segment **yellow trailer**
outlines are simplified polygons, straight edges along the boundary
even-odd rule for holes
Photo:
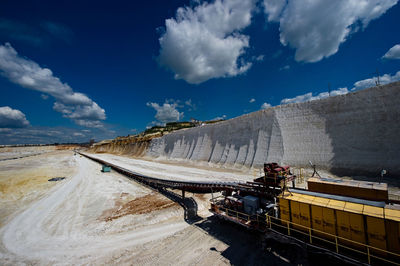
[[[400,253],[400,213],[399,209],[392,208],[394,207],[390,205],[389,205],[385,208],[384,212],[385,220],[385,231],[388,232],[387,237],[387,247],[389,251],[396,253]]]
[[[330,240],[334,240],[329,235],[337,235],[336,231],[335,220],[335,215],[334,210],[327,207],[330,200],[325,198],[318,197],[314,197],[312,204],[310,204],[311,208],[312,225],[312,229],[316,229],[316,235],[326,238]],[[321,233],[319,231],[327,233],[328,234]]]
[[[386,238],[386,234],[384,214],[384,208],[380,208],[378,207],[365,205],[363,213],[366,219],[366,231],[368,240],[368,244],[372,246],[380,249],[387,250]]]
[[[337,195],[350,197],[369,200],[374,201],[388,201],[388,189],[386,183],[382,183],[361,181],[339,179],[335,178],[310,178],[307,180],[308,190],[310,191]]]
[[[281,219],[293,223],[293,228],[302,231],[312,230],[314,235],[320,237],[330,240],[336,236],[340,244],[359,249],[363,248],[367,245],[373,247],[370,253],[382,255],[378,249],[385,250],[400,254],[400,206],[388,205],[382,202],[376,202],[320,193],[291,189],[290,192],[283,193],[279,196],[280,214]]]

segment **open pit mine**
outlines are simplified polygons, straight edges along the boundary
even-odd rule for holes
[[[342,263],[356,265],[361,264],[384,265],[398,264],[400,257],[400,139],[400,81],[338,96],[302,103],[296,103],[273,107],[228,120],[181,129],[155,132],[102,141],[89,148],[74,146],[0,147],[0,261],[1,265],[34,264],[211,265],[281,265],[294,264],[313,265]]]

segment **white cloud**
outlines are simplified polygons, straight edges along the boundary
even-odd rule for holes
[[[311,92],[291,98],[286,98],[281,101],[281,104],[297,103],[310,101],[317,100],[325,98],[332,96],[343,95],[349,93],[349,90],[346,88],[340,88],[329,92],[323,92],[315,96]],[[354,83],[354,87],[350,90],[352,91],[359,90],[376,86],[377,81],[377,77],[373,77],[367,79],[361,80]],[[400,80],[400,71],[393,75],[385,74],[379,77],[380,86],[386,84]]]
[[[212,119],[209,121],[214,121],[225,120],[227,116],[225,115],[221,115],[223,116],[219,116]]]
[[[190,107],[194,106],[193,105],[193,104],[191,99],[190,99],[186,101],[185,100],[185,105],[189,106]]]
[[[400,44],[396,44],[398,45],[394,45],[392,48],[391,47],[388,51],[382,58],[389,59],[400,59]]]
[[[286,65],[282,67],[278,70],[289,70],[290,69],[290,65]]]
[[[155,117],[160,123],[174,122],[178,121],[183,117],[184,113],[177,110],[178,106],[177,102],[166,101],[163,105],[159,105],[158,103],[148,102],[146,105],[155,109],[156,113]]]
[[[29,126],[29,122],[26,118],[25,114],[23,113],[19,110],[10,108],[11,107],[5,106],[4,107],[0,107],[0,127],[3,128],[20,128]]]
[[[49,97],[49,96],[45,94],[41,94],[40,96],[43,100],[47,100]]]
[[[82,133],[80,132],[75,132],[74,131],[73,136],[80,137],[86,136]]]
[[[279,19],[283,10],[283,9],[287,3],[287,0],[263,0],[264,10],[267,15],[268,22],[269,21],[279,21]]]
[[[189,83],[194,84],[198,84],[213,78],[236,76],[245,72],[251,67],[251,63],[244,60],[241,56],[245,53],[245,49],[249,47],[249,37],[238,32],[251,24],[252,11],[255,9],[255,0],[216,0],[212,3],[205,2],[193,8],[186,7],[177,9],[176,18],[170,18],[165,21],[166,26],[165,33],[159,38],[160,46],[160,51],[159,60],[160,64],[165,66],[175,73],[175,79],[183,79]]]
[[[331,91],[330,93],[328,92],[323,92],[315,96],[310,92],[302,95],[297,96],[293,98],[286,98],[281,101],[281,104],[298,103],[310,101],[317,100],[330,97],[331,96],[343,95],[348,93],[349,92],[347,88],[339,88],[339,89]]]
[[[295,61],[312,62],[317,62],[336,53],[341,43],[345,42],[351,34],[357,31],[361,27],[366,28],[371,20],[377,19],[382,15],[390,8],[396,4],[398,0],[316,0],[312,1],[306,0],[264,0],[264,10],[269,22],[279,22],[280,40],[283,45],[288,45],[296,50],[295,55]]]
[[[272,105],[266,102],[265,102],[261,105],[261,109],[266,109],[272,107]]]
[[[370,78],[358,81],[354,83],[354,87],[352,90],[352,91],[367,88],[373,87],[377,85],[378,78],[377,77],[374,77]],[[397,81],[399,81],[400,79],[400,71],[398,71],[395,75],[385,74],[381,76],[379,76],[379,81],[380,85],[382,85]]]
[[[75,105],[77,106],[66,105],[58,102],[54,102],[53,109],[63,114],[64,117],[69,118],[75,121],[80,120],[88,120],[92,121],[92,120],[96,121],[105,119],[105,117],[104,110],[97,105],[97,103],[93,102],[92,101],[90,105]]]
[[[191,99],[190,99],[186,101],[185,100],[185,105],[188,106],[188,111],[192,111],[197,109],[197,108],[196,104],[193,103]]]
[[[97,120],[92,120],[78,119],[73,121],[78,125],[85,127],[96,128],[102,128],[104,127],[103,123]]]
[[[260,62],[264,60],[265,56],[266,55],[260,55],[256,57],[255,56],[255,61],[259,61]]]
[[[59,78],[55,77],[50,69],[41,67],[34,61],[20,57],[14,48],[8,42],[4,45],[0,45],[0,66],[1,74],[12,82],[26,88],[34,90],[53,96],[56,100],[53,109],[62,113],[64,117],[72,119],[76,124],[89,126],[94,124],[97,127],[102,124],[100,121],[106,119],[105,111],[96,103],[84,94],[78,92],[74,92],[72,88],[67,84],[61,82]]]
[[[254,103],[256,100],[253,98],[249,100],[249,103]]]

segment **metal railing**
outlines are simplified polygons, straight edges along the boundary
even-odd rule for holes
[[[215,198],[211,199],[212,205],[212,212],[220,214],[225,214],[230,217],[234,218],[243,225],[261,231],[268,229],[280,232],[294,238],[299,239],[299,235],[308,242],[314,246],[327,247],[333,252],[335,252],[344,256],[352,257],[351,254],[357,254],[361,259],[365,258],[370,265],[373,258],[378,261],[395,265],[400,265],[397,261],[400,261],[400,254],[395,253],[342,237],[302,225],[281,219],[267,214],[263,216],[257,214],[253,215],[248,214],[235,210],[217,205],[220,197]]]
[[[391,193],[389,193],[389,200],[391,200],[400,201],[400,195]]]
[[[234,218],[240,222],[244,225],[248,227],[252,227],[255,229],[259,229],[266,228],[267,224],[266,218],[265,216],[261,216],[257,214],[252,215],[228,208],[216,205],[216,198],[212,199],[214,200],[212,207],[212,211],[219,214],[225,213],[228,216]],[[260,230],[263,231],[265,230]]]
[[[400,261],[400,254],[395,253],[345,238],[322,231],[298,224],[278,218],[266,214],[267,226],[270,229],[280,228],[279,232],[286,234],[293,237],[293,233],[300,234],[308,240],[310,244],[315,244],[316,241],[327,244],[334,247],[337,254],[341,254],[339,251],[346,250],[360,255],[365,258],[367,258],[368,264],[371,264],[371,259],[375,259],[389,264],[400,265],[400,263],[394,261]],[[348,256],[345,251],[341,253]],[[343,243],[350,243],[347,245]],[[377,254],[384,254],[381,256]]]

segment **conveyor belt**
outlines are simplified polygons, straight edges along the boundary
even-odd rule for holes
[[[271,189],[259,183],[249,182],[235,182],[213,181],[186,181],[170,180],[151,177],[140,174],[119,166],[95,157],[82,153],[78,152],[79,154],[97,162],[101,164],[107,165],[111,167],[115,171],[125,175],[139,182],[155,187],[177,189],[189,192],[198,193],[207,193],[216,192],[224,190],[229,190],[233,191],[238,190],[244,191],[249,194],[261,195],[259,194],[270,195]]]

